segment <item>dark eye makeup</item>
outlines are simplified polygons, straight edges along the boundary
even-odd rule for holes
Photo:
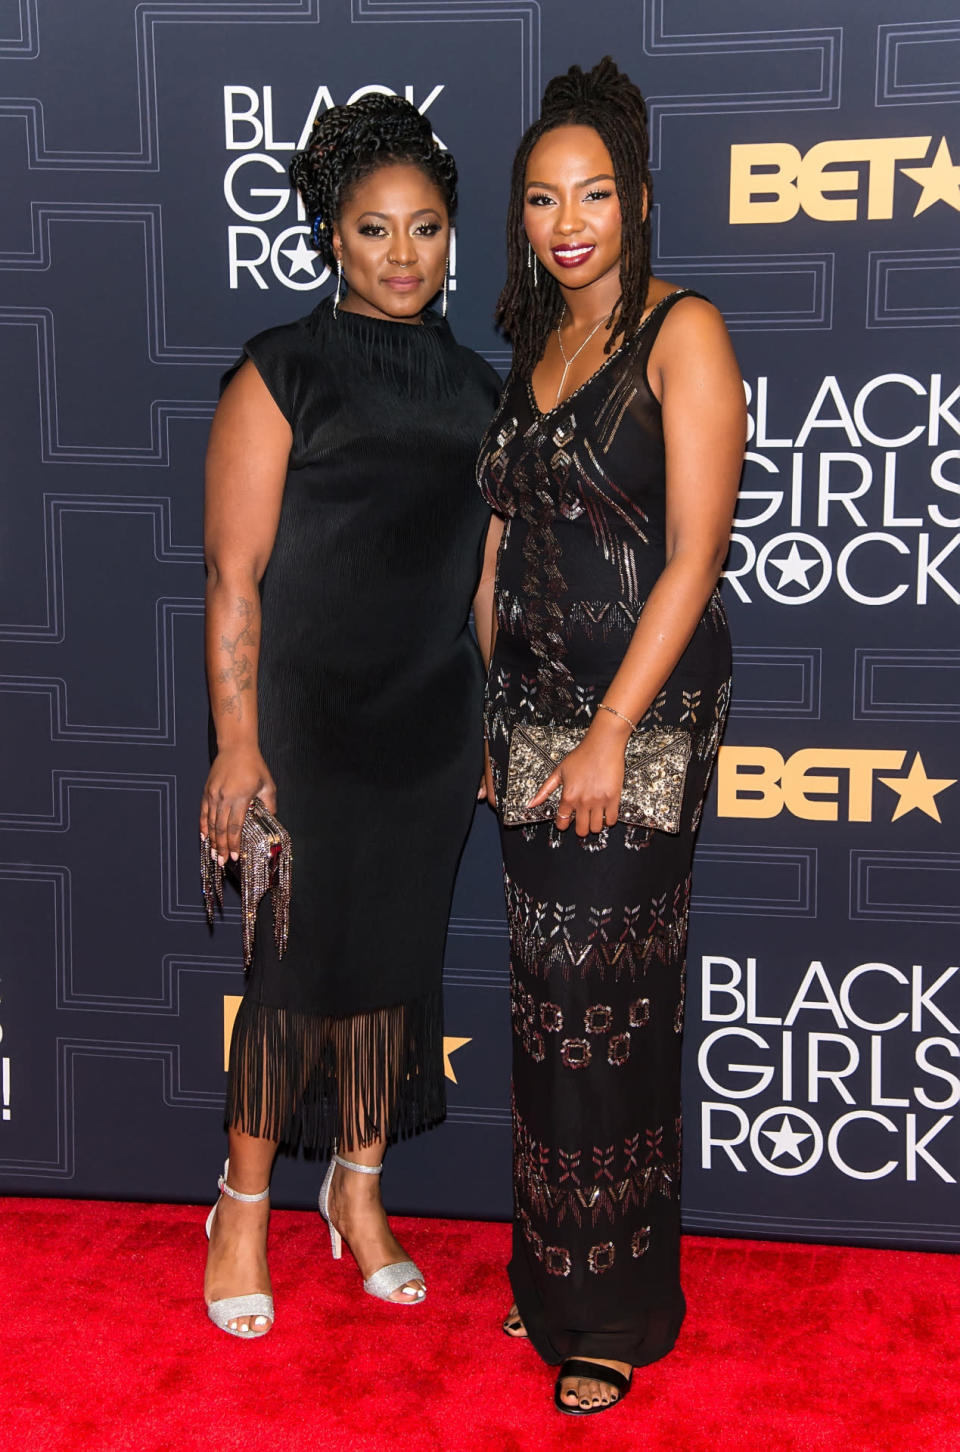
[[[556,199],[552,196],[544,192],[531,192],[525,197],[526,204],[533,206],[543,206],[554,204]],[[609,188],[594,188],[585,194],[584,200],[600,201],[608,199],[613,195],[613,190]]]
[[[359,224],[358,229],[359,235],[374,238],[381,238],[387,235],[387,228],[382,224],[370,221]],[[429,221],[418,224],[413,230],[413,235],[429,238],[438,234],[442,229],[441,223],[434,221]]]

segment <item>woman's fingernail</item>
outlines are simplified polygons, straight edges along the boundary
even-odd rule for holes
[[[217,861],[219,866],[222,867],[225,865],[225,858],[222,856],[218,856]]]
[[[231,850],[230,857],[232,861],[237,861],[239,856],[238,852]]]

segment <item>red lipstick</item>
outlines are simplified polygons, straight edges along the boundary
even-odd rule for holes
[[[559,266],[566,268],[574,268],[580,266],[590,258],[596,249],[594,244],[562,244],[551,249],[552,255]]]

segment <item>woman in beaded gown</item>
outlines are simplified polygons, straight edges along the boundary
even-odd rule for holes
[[[515,162],[508,223],[508,273],[498,316],[514,347],[514,368],[482,448],[478,473],[484,497],[502,521],[486,714],[491,800],[503,798],[511,733],[517,722],[580,725],[587,733],[531,800],[534,806],[562,788],[554,821],[502,828],[511,963],[515,1212],[510,1279],[516,1303],[503,1326],[509,1335],[526,1336],[547,1363],[562,1363],[553,1398],[559,1410],[574,1414],[602,1411],[628,1390],[632,1370],[669,1352],[686,1309],[679,1277],[681,1120],[680,1081],[685,949],[693,842],[728,705],[731,649],[717,582],[728,541],[745,439],[745,395],[722,319],[706,299],[650,276],[646,116],[641,94],[608,58],[586,76],[577,68],[549,83],[541,117],[523,139]],[[618,823],[626,743],[636,724],[688,730],[692,746],[677,835]]]
[[[237,855],[244,811],[256,794],[292,835],[293,873],[288,946],[278,960],[267,897],[260,904],[249,981],[233,1027],[228,1088],[229,1159],[210,1220],[205,1295],[210,1317],[224,1332],[255,1337],[269,1332],[275,1312],[266,1255],[269,1179],[278,1145],[334,1153],[319,1197],[335,1258],[346,1240],[371,1295],[404,1306],[424,1299],[425,1278],[392,1236],[381,1201],[378,1177],[387,1143],[437,1122],[444,1114],[441,977],[444,942],[457,862],[472,818],[482,771],[482,662],[468,625],[490,516],[474,485],[476,449],[499,395],[500,380],[482,359],[457,343],[444,319],[425,307],[443,289],[457,182],[456,167],[415,107],[394,96],[373,95],[323,113],[290,169],[313,225],[313,243],[338,277],[336,293],[303,319],[259,333],[226,379],[206,459],[207,659],[216,752],[202,801],[200,825],[221,861]]]

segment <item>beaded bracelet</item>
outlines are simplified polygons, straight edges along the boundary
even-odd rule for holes
[[[621,712],[603,702],[598,703],[598,709],[602,709],[614,715],[629,725],[632,731],[637,730],[637,724]]]

